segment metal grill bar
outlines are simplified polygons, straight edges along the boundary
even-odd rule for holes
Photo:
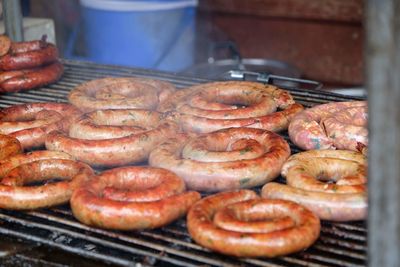
[[[119,266],[132,266],[136,263],[155,266],[256,266],[364,266],[366,262],[366,237],[367,231],[364,222],[346,223],[337,223],[323,222],[320,239],[306,251],[292,255],[273,259],[239,259],[225,256],[211,252],[192,242],[187,232],[185,220],[182,219],[168,226],[151,231],[127,232],[111,231],[93,228],[80,224],[72,215],[68,205],[54,208],[28,212],[21,212],[0,210],[0,234],[25,239],[61,249],[65,251]],[[19,93],[0,95],[0,108],[21,103],[50,101],[67,102],[67,95],[72,88],[85,81],[110,76],[130,76],[154,78],[169,81],[181,88],[210,80],[181,76],[174,74],[147,70],[96,64],[92,63],[64,60],[65,68],[65,73],[59,82],[43,88]],[[357,98],[313,90],[288,87],[297,101],[307,106],[334,101],[349,101]],[[291,144],[292,152],[299,152],[298,148]],[[282,133],[286,140],[290,141],[286,133]],[[277,181],[284,181],[281,177]]]

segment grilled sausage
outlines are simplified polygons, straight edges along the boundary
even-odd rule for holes
[[[97,140],[92,140],[76,138],[71,137],[64,133],[57,131],[53,131],[47,135],[45,143],[47,149],[66,152],[74,156],[78,159],[93,166],[105,166],[109,167],[141,162],[145,161],[152,150],[166,140],[175,136],[179,129],[177,125],[171,121],[163,121],[155,125],[151,129],[143,131],[139,133],[121,137]]]
[[[335,113],[348,108],[360,107],[361,108],[365,107],[367,103],[364,101],[354,101],[350,102],[340,102],[318,105],[297,114],[290,123],[288,128],[289,136],[293,143],[305,150],[320,149],[335,149],[334,141],[331,137],[326,135],[325,130],[320,124],[324,119],[331,117],[335,117]],[[347,133],[346,131],[345,135],[350,135],[352,140],[354,137],[354,133]]]
[[[18,210],[28,210],[52,206],[62,204],[68,202],[72,194],[72,191],[82,183],[86,182],[94,173],[92,169],[86,164],[71,160],[61,159],[44,159],[19,165],[11,170],[1,179],[0,186],[0,208]],[[54,178],[63,180],[38,186],[23,186],[27,183],[45,181]]]
[[[338,149],[349,149],[355,151],[360,151],[360,145],[362,148],[368,146],[368,131],[366,127],[367,121],[367,107],[354,107],[352,108],[348,108],[338,112],[334,113],[333,116],[324,119],[321,123],[323,126],[327,135],[332,141],[334,146]]]
[[[75,191],[71,199],[71,206],[74,216],[82,223],[102,228],[124,230],[133,230],[157,228],[168,224],[182,216],[184,216],[189,208],[195,202],[200,199],[200,194],[196,192],[184,192],[185,188],[183,181],[173,173],[163,169],[144,167],[123,167],[105,171],[93,179],[88,183]]]
[[[293,253],[307,248],[316,241],[320,232],[320,221],[311,211],[293,202],[281,200],[261,200],[254,192],[247,190],[242,190],[231,192],[223,192],[204,198],[193,205],[190,209],[187,216],[187,224],[189,233],[196,242],[207,248],[217,252],[238,257],[274,257]],[[273,220],[265,222],[260,220]]]
[[[0,58],[0,69],[6,71],[11,70],[15,70],[31,68],[37,67],[49,64],[57,60],[58,56],[58,51],[56,47],[52,44],[47,43],[46,46],[38,50],[34,50],[13,54],[14,53],[9,53],[1,57]]]
[[[104,79],[93,80],[82,84],[73,89],[68,96],[69,101],[80,109],[86,112],[101,109],[130,109],[134,108],[141,109],[155,109],[159,103],[165,100],[171,93],[175,91],[175,87],[171,84],[167,82],[142,78],[102,78]]]
[[[57,61],[46,66],[33,69],[22,70],[16,71],[11,71],[11,73],[6,72],[0,75],[0,92],[17,92],[23,90],[27,90],[43,86],[52,83],[56,81],[60,78],[63,73],[64,69],[63,65]]]
[[[236,127],[244,127],[259,128],[274,131],[280,131],[286,129],[291,118],[304,108],[299,104],[295,104],[292,97],[289,93],[274,86],[253,82],[217,82],[198,85],[176,92],[163,104],[159,108],[160,111],[167,111],[176,110],[179,115],[178,118],[184,130],[189,132],[206,133],[225,128]],[[276,112],[277,107],[280,111]]]
[[[284,165],[282,169],[282,176],[286,177],[287,185],[283,185],[274,183],[266,184],[262,190],[262,196],[268,198],[284,199],[297,202],[305,206],[314,212],[323,220],[342,221],[349,221],[365,219],[367,212],[367,198],[365,157],[361,154],[357,152],[338,150],[320,151],[309,151],[296,154],[290,158]]]
[[[2,56],[8,53],[11,47],[11,41],[8,37],[4,35],[0,35],[0,56]]]
[[[67,130],[72,122],[81,114],[79,110],[68,104],[58,103],[52,103],[33,103],[16,105],[0,110],[0,133],[10,135],[16,138],[20,141],[23,148],[26,149],[43,146],[44,144],[44,140],[48,132],[59,129],[60,130]]]
[[[216,162],[211,162],[205,157],[198,157],[194,160],[189,158],[196,153],[188,153],[192,155],[188,158],[182,157],[182,151],[188,143],[192,142],[190,137],[185,140],[184,138],[171,139],[158,146],[150,153],[149,160],[149,165],[169,169],[180,176],[184,179],[188,188],[200,191],[216,191],[229,190],[241,188],[248,188],[263,184],[277,177],[284,162],[290,156],[290,149],[288,144],[283,138],[276,134],[265,130],[250,128],[230,128],[203,135],[193,138],[200,138],[194,144],[204,143],[206,149],[210,151],[213,157],[219,158]],[[225,151],[229,145],[237,141],[242,142],[241,139],[251,139],[256,141],[262,148],[264,152],[260,155],[256,153],[254,158],[246,157],[246,153],[253,154],[249,149],[248,144],[238,146],[239,150],[230,151],[235,155],[234,161],[230,156],[230,152]],[[242,158],[237,158],[238,154],[242,154]],[[217,152],[222,151],[222,155]]]
[[[2,160],[11,156],[19,154],[23,152],[22,146],[21,146],[20,142],[16,138],[6,135],[4,135],[0,134],[0,160]]]

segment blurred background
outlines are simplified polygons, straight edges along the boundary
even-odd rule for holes
[[[363,58],[364,29],[362,24],[363,18],[363,1],[359,0],[171,0],[158,1],[100,0],[21,0],[25,31],[32,31],[32,24],[36,24],[34,33],[25,34],[25,39],[39,39],[41,34],[45,32],[49,35],[49,41],[55,41],[64,58],[93,61],[104,64],[112,64],[161,70],[217,79],[221,77],[229,70],[235,69],[262,72],[293,77],[300,77],[319,81],[325,84],[323,88],[356,95],[365,94],[363,82],[364,65]]]

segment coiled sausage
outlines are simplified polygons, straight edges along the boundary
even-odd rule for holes
[[[304,108],[299,104],[295,104],[292,97],[289,93],[274,86],[253,82],[244,82],[230,81],[228,82],[216,82],[197,85],[177,92],[168,99],[165,103],[160,106],[159,110],[164,111],[176,110],[179,115],[177,117],[182,126],[185,131],[200,133],[206,133],[229,127],[244,127],[259,128],[274,131],[280,131],[286,129],[291,118]],[[277,108],[282,109],[276,113]]]
[[[329,149],[342,148],[356,150],[359,141],[362,141],[366,139],[365,121],[361,125],[357,121],[357,127],[349,126],[349,118],[341,122],[340,133],[337,138],[332,130],[328,136],[327,135],[323,125],[331,124],[325,119],[344,116],[336,113],[341,112],[349,108],[354,109],[363,109],[366,115],[365,109],[367,104],[366,101],[353,101],[351,102],[341,102],[322,104],[303,111],[295,116],[288,127],[289,136],[293,143],[305,150],[320,149]],[[344,143],[349,144],[345,146],[339,145]],[[362,136],[358,136],[359,132]],[[343,124],[344,121],[346,125]]]
[[[272,183],[266,184],[262,189],[262,196],[268,198],[284,199],[297,202],[305,206],[314,212],[323,220],[344,221],[360,220],[365,219],[367,214],[366,161],[365,157],[361,153],[342,150],[323,150],[313,151],[308,151],[296,154],[287,161],[282,168],[282,176],[286,177],[287,185]]]
[[[223,192],[204,198],[193,205],[190,209],[187,216],[187,224],[189,233],[196,242],[205,247],[217,252],[238,257],[274,257],[293,253],[307,248],[315,242],[320,232],[320,221],[311,211],[293,202],[282,200],[261,200],[253,191],[245,190],[230,192]]]
[[[18,139],[24,149],[28,149],[43,146],[47,133],[53,130],[67,130],[73,121],[81,114],[79,110],[68,104],[58,103],[52,103],[33,103],[16,105],[2,109],[0,112],[0,134],[7,134]]]
[[[77,124],[73,126],[69,135],[58,131],[54,131],[48,134],[45,143],[47,149],[66,152],[74,156],[78,159],[93,166],[105,166],[109,167],[142,162],[146,160],[150,152],[157,146],[169,138],[171,138],[179,132],[179,127],[172,121],[164,120],[162,114],[145,110],[112,110],[110,111],[97,111],[81,118]],[[135,127],[131,133],[127,127],[119,129],[115,123],[111,126],[107,125],[110,120],[114,122],[118,121],[126,125],[131,125],[138,121],[143,126],[145,121],[147,124],[146,128],[141,130]],[[94,121],[90,122],[86,121],[91,117],[97,117],[99,124]],[[81,130],[93,128],[93,131]]]
[[[64,69],[63,65],[60,62],[56,61],[46,66],[31,69],[27,69],[14,71],[10,71],[0,74],[0,92],[17,92],[23,90],[27,90],[47,85],[56,81],[60,78],[63,73]]]
[[[71,206],[74,216],[82,223],[102,228],[124,230],[133,230],[157,228],[168,224],[182,216],[184,216],[189,208],[195,202],[200,199],[200,194],[194,191],[186,192],[184,182],[172,172],[163,169],[144,167],[123,167],[109,170],[108,170],[97,176],[88,183],[75,191],[71,199]]]
[[[130,109],[134,108],[139,109],[148,109],[153,110],[173,92],[175,91],[175,86],[168,82],[142,78],[105,78],[101,79],[93,80],[82,84],[73,89],[68,96],[69,102],[85,112],[101,109]]]
[[[170,139],[157,147],[150,153],[149,160],[149,165],[169,169],[180,176],[184,179],[188,188],[200,191],[219,191],[236,189],[241,188],[248,188],[263,184],[277,177],[283,164],[290,155],[290,149],[288,144],[283,138],[276,134],[265,130],[250,128],[229,128],[202,135],[198,137]],[[254,147],[258,151],[251,151]],[[209,153],[212,160],[208,159]],[[227,151],[229,146],[231,151]],[[215,163],[210,161],[215,159]]]
[[[0,208],[21,210],[32,209],[47,207],[64,203],[68,201],[74,188],[81,183],[85,181],[93,174],[93,170],[85,164],[74,161],[72,157],[66,153],[50,151],[35,151],[30,153],[14,155],[0,161]],[[54,178],[61,179],[62,181],[50,183],[38,186],[24,186],[25,184],[45,181]]]

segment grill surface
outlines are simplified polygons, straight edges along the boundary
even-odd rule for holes
[[[15,238],[37,242],[41,244],[93,259],[99,260],[105,263],[123,266],[269,266],[366,266],[366,237],[367,233],[365,222],[343,223],[323,222],[320,237],[316,243],[306,251],[288,256],[271,259],[238,259],[213,253],[199,246],[192,241],[186,230],[185,220],[182,219],[166,227],[150,231],[128,232],[110,231],[92,228],[79,223],[72,215],[68,205],[54,208],[27,212],[19,212],[0,210],[0,234]],[[101,65],[85,62],[70,61],[64,60],[65,73],[60,81],[55,84],[36,90],[0,96],[0,107],[6,107],[14,104],[51,101],[67,102],[66,96],[71,89],[82,82],[103,77],[114,76],[131,76],[155,78],[172,82],[180,88],[207,81],[203,79],[179,76],[172,74],[139,69]],[[288,88],[297,101],[307,106],[334,101],[347,101],[359,98],[350,97],[314,90],[294,88]],[[297,148],[291,144],[292,152],[299,152]],[[287,133],[283,133],[284,138],[289,141]],[[276,83],[272,78],[271,83]],[[277,180],[282,182],[282,177]]]

